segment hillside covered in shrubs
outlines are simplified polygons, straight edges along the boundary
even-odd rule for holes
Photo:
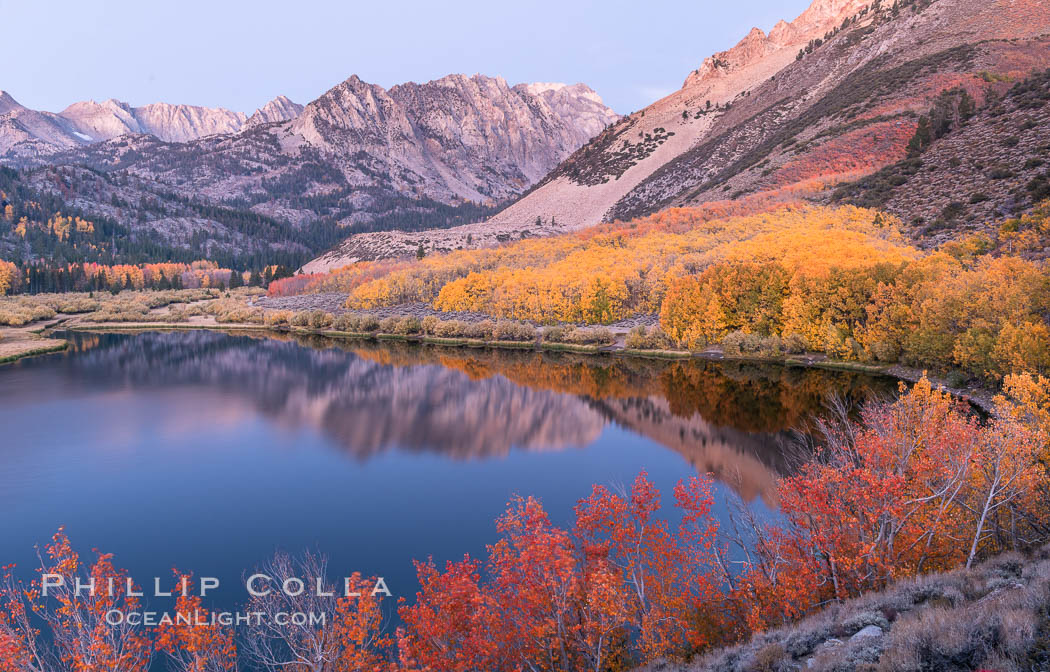
[[[989,235],[976,235],[924,251],[905,242],[896,219],[880,211],[851,207],[784,207],[762,214],[712,218],[709,209],[674,209],[630,222],[612,224],[558,237],[525,240],[490,249],[451,252],[403,262],[360,262],[329,273],[281,280],[270,285],[270,295],[318,291],[347,293],[347,309],[368,310],[421,301],[440,311],[484,313],[498,319],[526,320],[538,324],[609,324],[636,316],[659,315],[659,329],[636,329],[632,348],[700,350],[713,345],[744,354],[816,351],[841,360],[905,364],[958,372],[963,377],[995,382],[1013,371],[1050,372],[1050,282],[1041,252],[1050,240],[1050,206],[1047,202],[1030,214],[1008,220]]]
[[[832,671],[899,672],[994,670],[1005,672],[1049,669],[1050,665],[1050,546],[1028,557],[1013,552],[998,556],[974,567],[904,579],[884,591],[830,606],[816,615],[791,625],[762,633],[745,644],[714,651],[686,665],[657,662],[638,672],[792,672],[796,670]]]

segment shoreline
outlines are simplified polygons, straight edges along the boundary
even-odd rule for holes
[[[557,343],[538,341],[506,341],[414,335],[348,332],[304,327],[270,327],[258,324],[234,323],[198,323],[129,322],[123,323],[74,324],[66,325],[60,323],[46,327],[43,331],[54,329],[86,333],[201,330],[239,332],[253,332],[278,335],[315,335],[336,340],[393,341],[454,348],[490,348],[542,352],[568,352],[587,355],[672,360],[694,359],[707,361],[750,362],[788,367],[824,369],[831,371],[846,371],[891,378],[913,384],[923,376],[925,370],[896,364],[876,365],[829,359],[824,354],[794,355],[770,357],[728,356],[718,347],[696,352],[677,350],[645,350],[629,349],[618,343],[606,346]],[[951,388],[944,378],[925,372],[931,383],[985,412],[992,412],[995,392],[980,388]],[[63,350],[69,345],[64,341],[39,352],[29,352],[12,358],[0,359],[0,365],[28,356]]]
[[[44,338],[46,339],[35,339],[12,343],[4,343],[0,340],[0,365],[11,363],[31,357],[63,351],[69,347],[69,342],[63,339]],[[2,347],[11,345],[15,347]]]

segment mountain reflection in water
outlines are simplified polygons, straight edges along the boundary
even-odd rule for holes
[[[832,392],[858,398],[893,392],[892,382],[855,373],[693,360],[666,361],[490,349],[459,349],[399,343],[335,341],[319,337],[249,336],[198,331],[166,333],[76,335],[62,366],[46,369],[70,389],[128,389],[180,386],[214,388],[239,397],[279,425],[317,429],[361,461],[393,448],[430,453],[463,460],[506,456],[511,450],[558,451],[589,445],[611,423],[677,451],[699,471],[711,473],[749,501],[757,497],[775,505],[774,477],[791,469],[784,447],[791,431],[803,428]],[[50,386],[29,384],[3,387],[0,397],[16,393],[21,403],[32,403],[34,393],[47,394]]]

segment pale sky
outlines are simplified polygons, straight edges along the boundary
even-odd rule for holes
[[[667,1],[522,0],[404,1],[237,0],[0,0],[0,87],[29,108],[58,111],[77,100],[117,98],[138,105],[159,101],[223,107],[248,113],[281,93],[304,105],[352,74],[385,87],[407,81],[423,82],[451,73],[500,75],[511,83],[546,81],[590,84],[619,114],[636,110],[680,87],[684,78],[710,54],[731,47],[754,26],[767,31],[781,18],[792,19],[804,10],[810,0]]]

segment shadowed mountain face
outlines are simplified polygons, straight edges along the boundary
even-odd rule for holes
[[[356,459],[365,460],[393,449],[435,454],[458,460],[505,458],[513,451],[564,451],[593,444],[607,427],[615,426],[680,453],[699,471],[713,474],[749,501],[758,497],[775,506],[775,475],[791,470],[787,448],[791,430],[803,428],[829,394],[838,393],[856,399],[892,391],[888,382],[852,374],[699,362],[632,361],[505,351],[463,351],[414,346],[349,344],[318,338],[287,340],[191,332],[82,336],[60,367],[38,364],[48,376],[60,376],[64,389],[89,391],[191,389],[237,397],[289,431],[304,427],[318,430]],[[17,389],[21,401],[52,388],[54,380]]]

